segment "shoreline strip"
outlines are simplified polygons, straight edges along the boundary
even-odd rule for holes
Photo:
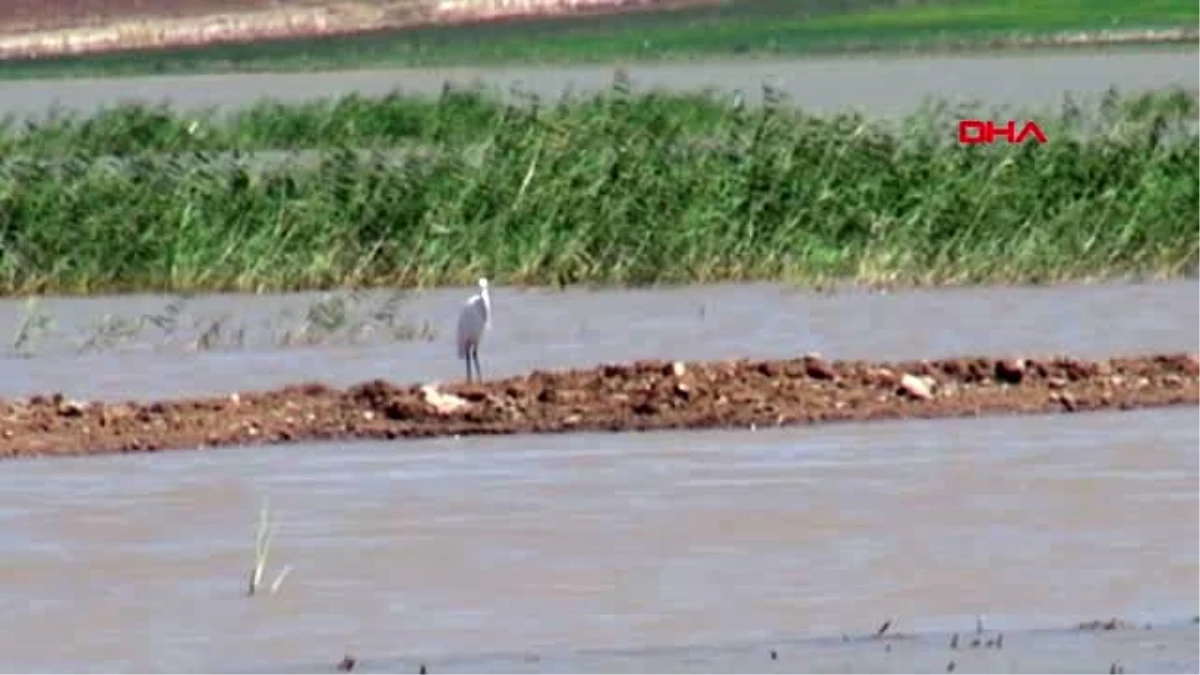
[[[475,385],[460,384],[400,386],[378,379],[340,390],[314,382],[257,392],[239,392],[224,396],[155,401],[110,403],[73,401],[59,393],[0,402],[0,458],[91,455],[337,440],[394,439],[473,435],[736,428],[755,428],[850,421],[923,419],[1135,409],[1200,404],[1200,360],[1194,352],[1089,360],[1061,356],[1037,359],[972,357],[900,362],[826,361],[814,355],[782,360],[736,360],[705,362],[642,361],[552,372],[539,371]]]

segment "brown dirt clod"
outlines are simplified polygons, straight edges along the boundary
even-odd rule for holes
[[[974,357],[912,362],[825,361],[812,356],[774,361],[689,362],[685,367],[671,362],[649,361],[556,372],[542,372],[477,384],[399,387],[379,378],[341,390],[313,382],[268,391],[238,393],[235,405],[229,396],[143,402],[77,402],[59,393],[0,402],[0,457],[60,456],[327,440],[419,438],[437,436],[589,431],[643,431],[659,429],[749,428],[845,421],[1119,410],[1200,403],[1200,383],[1194,354],[1164,354],[1095,361],[1062,357],[1023,361],[1019,380],[1009,360]]]
[[[996,380],[1010,384],[1019,384],[1025,376],[1026,370],[1026,362],[1021,359],[1003,359],[996,361],[994,369]]]

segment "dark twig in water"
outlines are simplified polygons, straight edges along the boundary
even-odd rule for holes
[[[886,632],[892,624],[892,620],[888,619],[883,623],[877,631],[876,637],[882,637]]]
[[[356,659],[351,655],[347,654],[343,658],[337,665],[338,672],[350,672],[356,667]]]
[[[954,650],[958,649],[959,643],[959,634],[955,633],[952,637],[949,645],[950,649],[954,649]]]

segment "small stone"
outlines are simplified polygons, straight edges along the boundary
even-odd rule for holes
[[[1050,389],[1055,390],[1064,388],[1067,384],[1067,380],[1059,376],[1053,376],[1047,379],[1047,383]]]
[[[900,383],[900,390],[910,397],[919,400],[930,400],[933,396],[930,386],[925,379],[911,374],[906,373],[902,377]]]
[[[885,368],[877,368],[869,371],[868,375],[874,383],[884,386],[895,386],[897,383],[896,375],[892,370]]]
[[[1052,400],[1057,400],[1067,412],[1073,412],[1077,410],[1077,401],[1072,393],[1063,391],[1052,396]]]
[[[818,357],[805,355],[804,360],[805,374],[814,379],[831,380],[836,379],[836,372],[831,365]]]
[[[674,387],[674,391],[676,396],[685,400],[690,400],[692,389],[687,383],[677,383]]]
[[[437,412],[444,415],[452,413],[468,405],[467,401],[463,398],[451,393],[445,393],[438,391],[435,385],[426,385],[421,388],[421,392],[425,402],[433,408]]]
[[[66,400],[59,403],[57,407],[59,416],[68,417],[78,417],[83,415],[87,407],[87,404],[72,400]]]
[[[367,421],[373,421],[376,416],[375,411],[367,410],[362,413],[363,418]]]
[[[671,364],[671,370],[675,377],[680,377],[684,375],[686,371],[686,366],[681,362],[677,361]]]
[[[239,393],[234,392],[229,397],[230,402],[235,405],[239,405],[241,401]]]
[[[996,362],[994,370],[996,379],[1002,382],[1013,384],[1018,384],[1023,380],[1026,370],[1026,361],[1023,359],[1004,359]]]

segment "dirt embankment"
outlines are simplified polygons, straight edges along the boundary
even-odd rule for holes
[[[157,2],[142,0],[4,0],[4,10],[0,15],[0,61],[133,50],[166,49],[357,34],[414,27],[636,12],[711,5],[721,0],[173,0]],[[959,47],[1007,48],[1044,46],[1193,43],[1200,37],[1200,31],[1190,27],[1162,29],[1125,29],[1070,31],[1047,35],[1016,35],[986,40],[966,39]]]
[[[1200,403],[1200,359],[1193,353],[1093,361],[1064,358],[1033,360],[973,358],[896,363],[826,362],[812,356],[790,360],[683,363],[651,361],[559,372],[542,372],[475,385],[398,387],[378,379],[340,391],[317,383],[213,398],[141,403],[87,403],[68,400],[58,394],[17,401],[0,401],[0,456],[77,455],[293,442],[322,439],[366,439],[601,430],[614,431],[790,425],[836,421],[947,417],[1136,408]]]
[[[158,4],[135,0],[71,0],[67,3],[36,0],[12,0],[0,20],[0,60],[33,58],[127,50],[156,49],[342,35],[423,26],[634,11],[710,4],[716,0],[342,0],[291,0],[285,3],[267,0],[175,0]]]

